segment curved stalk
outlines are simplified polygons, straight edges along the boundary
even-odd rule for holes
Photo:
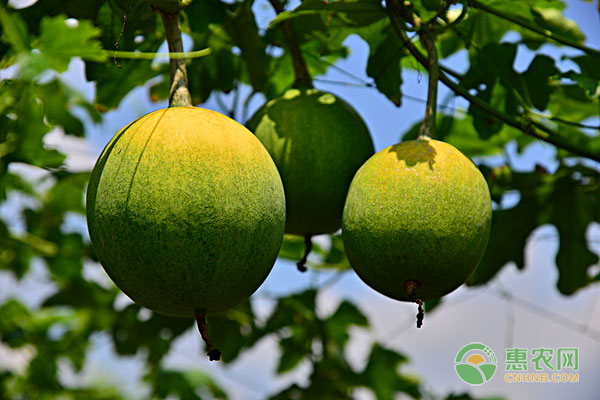
[[[427,102],[425,116],[419,130],[419,138],[436,138],[436,122],[437,94],[438,82],[440,70],[439,69],[437,51],[434,41],[428,32],[422,32],[420,35],[422,41],[429,55],[428,66],[429,74]]]
[[[192,102],[190,93],[188,89],[188,85],[187,72],[184,58],[170,57],[170,77],[171,85],[169,95],[169,107],[179,107],[192,106]],[[183,47],[179,22],[179,14],[168,14],[159,11],[162,18],[166,33],[168,46],[170,53],[183,53]]]

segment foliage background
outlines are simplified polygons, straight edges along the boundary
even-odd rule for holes
[[[478,396],[501,395],[511,398],[561,397],[594,398],[600,366],[600,334],[598,296],[598,179],[597,164],[542,144],[489,118],[440,88],[440,134],[479,162],[496,200],[494,231],[486,259],[471,280],[472,288],[460,288],[426,316],[424,329],[414,329],[414,306],[389,300],[368,289],[347,268],[338,237],[319,237],[320,249],[311,258],[312,272],[300,275],[286,258],[298,259],[302,243],[290,236],[269,279],[250,302],[210,321],[212,334],[224,354],[224,364],[208,363],[192,321],[166,318],[138,308],[114,288],[94,259],[83,219],[83,195],[89,170],[103,145],[126,123],[165,104],[167,64],[153,60],[111,60],[117,37],[120,50],[166,51],[160,20],[143,1],[39,2],[17,12],[2,0],[0,123],[0,217],[0,398],[167,398],[266,398],[339,398],[447,397],[468,391]],[[599,125],[598,57],[540,41],[541,37],[474,8],[465,20],[440,36],[444,63],[464,75],[458,82],[497,108],[515,117],[527,116],[551,125],[568,141],[598,154],[598,130],[559,122],[556,118],[590,126]],[[334,12],[305,0],[302,15],[293,19],[317,87],[339,94],[359,110],[370,127],[378,150],[410,135],[423,112],[425,73],[406,52],[374,1],[342,2]],[[265,1],[227,3],[197,0],[182,20],[188,49],[213,48],[211,56],[192,60],[188,67],[194,101],[245,120],[264,100],[280,93],[294,78],[278,27],[266,29],[275,15]],[[580,383],[550,387],[504,384],[499,376],[480,388],[468,388],[452,371],[456,351],[472,340],[487,343],[502,361],[503,347],[581,347]],[[598,16],[593,3],[570,0],[565,13],[577,22],[575,26],[557,13],[563,1],[484,2],[494,7],[515,12],[534,23],[589,47],[600,48]],[[128,21],[121,36],[124,3]]]

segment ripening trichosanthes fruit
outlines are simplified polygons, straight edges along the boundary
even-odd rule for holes
[[[117,286],[135,302],[158,313],[179,317],[196,317],[200,324],[206,314],[225,310],[247,298],[259,287],[269,273],[276,259],[283,237],[285,222],[285,200],[282,182],[275,165],[262,144],[243,126],[218,112],[192,107],[175,107],[152,112],[129,124],[112,139],[100,156],[91,175],[87,193],[87,217],[90,236],[99,261]]]
[[[433,300],[451,292],[464,283],[480,261],[486,248],[491,226],[491,200],[487,183],[474,163],[451,145],[440,141],[425,138],[405,142],[386,148],[373,156],[359,169],[351,184],[344,209],[342,229],[345,249],[352,266],[363,281],[382,294],[401,301]]]

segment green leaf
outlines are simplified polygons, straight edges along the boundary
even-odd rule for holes
[[[236,359],[243,349],[251,345],[253,337],[256,333],[255,317],[251,302],[248,300],[224,312],[207,317],[207,321],[209,328],[209,334],[214,340],[215,345],[221,352],[221,360],[226,363],[230,362]]]
[[[518,189],[521,198],[517,205],[509,209],[494,210],[491,234],[486,252],[481,263],[467,281],[468,285],[479,285],[489,281],[506,263],[513,262],[521,269],[525,267],[524,250],[530,235],[539,225],[552,224],[558,229],[560,241],[556,260],[559,276],[557,287],[562,294],[569,295],[590,283],[592,278],[588,273],[588,269],[599,261],[598,255],[589,249],[586,240],[586,231],[591,223],[598,220],[597,204],[598,192],[597,183],[600,179],[600,174],[595,170],[578,165],[567,167],[563,165],[554,174],[550,175],[540,170],[530,173],[518,173],[513,171],[510,176],[503,172],[496,181],[493,173],[487,177],[492,187],[492,193],[498,192],[494,185],[502,186],[504,193]]]
[[[552,198],[553,205],[551,222],[556,226],[559,234],[560,244],[556,259],[556,264],[559,271],[559,279],[557,283],[558,290],[563,294],[570,295],[580,288],[586,286],[590,280],[587,271],[589,267],[598,263],[599,257],[587,247],[586,232],[588,227],[594,220],[595,207],[598,207],[597,198],[589,195],[586,191],[589,187],[574,179],[572,175],[564,175],[558,171],[559,178],[555,184],[555,188]],[[597,180],[598,174],[594,173],[593,177]]]
[[[512,172],[511,177],[511,187],[520,191],[521,199],[514,208],[494,210],[492,218],[492,227],[486,251],[482,260],[471,276],[467,280],[468,286],[480,285],[491,280],[508,262],[514,262],[517,268],[523,269],[525,265],[524,253],[528,238],[535,229],[547,221],[546,216],[540,214],[541,207],[548,199],[550,193],[545,186],[544,181],[553,179],[537,173],[527,174]],[[493,175],[487,180],[494,180]]]
[[[493,107],[509,114],[516,114],[515,100],[510,89],[515,89],[522,92],[525,87],[523,79],[514,71],[513,66],[518,45],[509,43],[502,43],[498,44],[490,44],[472,54],[470,68],[459,83],[467,89],[474,90],[477,96]],[[501,131],[503,123],[477,107],[470,105],[469,112],[474,117],[473,124],[482,139],[486,139]]]
[[[585,41],[585,36],[576,22],[564,16],[561,11],[553,8],[542,9],[534,8],[532,7],[531,11],[535,23],[538,27],[546,30],[565,38],[581,44]]]
[[[348,332],[350,327],[353,326],[368,327],[369,323],[367,317],[353,304],[348,301],[343,301],[332,315],[324,322],[329,339],[335,341],[338,346],[344,347],[350,336]]]
[[[57,78],[47,83],[36,86],[37,94],[44,105],[44,112],[48,121],[52,125],[62,126],[66,134],[82,137],[84,129],[82,122],[70,112],[69,108],[78,102],[82,102],[82,98],[72,90],[68,88]]]
[[[16,300],[12,299],[8,299],[7,301],[0,305],[0,340],[8,345],[12,347],[19,347],[26,343],[26,325],[31,316],[29,310],[22,304]]]
[[[434,310],[436,309],[442,304],[443,300],[442,298],[438,298],[433,300],[424,302],[424,310],[426,313],[430,313]]]
[[[106,60],[101,44],[97,39],[100,34],[100,30],[92,25],[91,21],[85,20],[78,20],[75,26],[67,24],[65,15],[61,15],[54,17],[44,17],[41,22],[39,42],[39,48],[43,55],[49,59],[48,63],[51,68],[59,72],[65,71],[72,57],[80,57],[87,61],[91,61],[102,62]]]
[[[0,114],[0,126],[4,121],[6,128],[6,146],[8,150],[3,153],[10,161],[19,161],[42,167],[59,167],[63,163],[65,156],[55,150],[44,148],[43,137],[49,132],[49,128],[44,121],[44,106],[37,102],[34,88],[27,83],[19,83],[13,82],[9,89],[17,100],[12,111],[19,117],[14,121],[5,114]]]
[[[263,42],[258,32],[258,28],[251,8],[252,4],[252,0],[244,0],[237,8],[231,17],[225,21],[224,26],[229,35],[240,49],[246,66],[250,81],[254,89],[258,91],[264,90],[267,82],[267,78],[268,64],[266,52],[266,46]]]
[[[369,44],[370,50],[369,57],[367,63],[367,75],[374,79],[377,89],[389,99],[397,106],[401,105],[401,97],[400,87],[402,83],[400,59],[407,53],[405,47],[387,21],[382,21],[361,30],[359,35]]]
[[[600,58],[590,55],[582,55],[584,56],[573,57],[570,59],[579,65],[581,73],[577,73],[572,71],[567,72],[565,76],[578,83],[585,89],[589,97],[591,98],[600,96],[600,72],[597,66]]]
[[[552,116],[561,118],[568,121],[577,122],[582,121],[590,117],[598,116],[599,106],[599,99],[594,100],[590,99],[584,88],[578,84],[565,84],[567,83],[556,86],[548,105],[548,109]]]
[[[62,171],[54,175],[58,175],[59,179],[55,185],[49,190],[46,200],[46,206],[49,213],[56,215],[61,215],[69,211],[77,212],[81,214],[85,214],[84,195],[84,190],[88,182],[90,173],[89,172],[71,173]]]
[[[392,350],[386,349],[376,342],[372,347],[368,362],[364,370],[359,376],[364,385],[374,393],[377,399],[393,399],[396,393],[401,392],[405,393],[414,398],[420,398],[419,385],[417,380],[399,374],[398,369],[400,365],[405,363],[409,360],[405,356]]]
[[[527,88],[526,95],[529,99],[529,103],[539,110],[545,110],[550,99],[550,96],[554,89],[550,84],[551,83],[550,79],[559,73],[552,58],[545,55],[537,55],[533,60],[523,75]]]
[[[286,234],[283,241],[282,245],[280,249],[278,257],[291,260],[297,261],[301,259],[303,255],[305,247],[304,240],[301,236],[296,235]]]
[[[306,0],[293,11],[283,12],[270,22],[269,29],[286,20],[323,12],[330,12],[335,14],[341,18],[344,22],[351,26],[356,27],[369,25],[379,20],[388,17],[380,2],[376,0],[340,0],[328,2],[324,2],[319,0]]]
[[[14,51],[17,53],[27,53],[30,49],[29,45],[30,41],[29,34],[24,20],[17,13],[10,13],[0,6],[0,20],[2,27],[2,36],[0,37],[3,42],[13,47]]]
[[[115,49],[115,41],[119,41],[118,49],[127,51],[156,52],[165,39],[164,30],[158,14],[154,12],[146,1],[140,0],[127,1],[126,7],[127,23],[123,29],[123,17],[122,2],[105,1],[97,12],[96,26],[102,31],[101,42],[104,49]],[[94,62],[86,62],[86,80],[96,82],[96,107],[101,111],[107,111],[118,106],[123,98],[133,89],[145,83],[150,79],[160,73],[160,69],[152,69],[152,60],[142,60],[138,59],[130,60],[118,59],[114,61],[100,63]]]
[[[310,355],[310,347],[307,349],[303,342],[304,337],[299,336],[292,336],[285,338],[279,340],[279,345],[281,349],[281,353],[276,371],[277,374],[282,374],[290,371],[294,369],[306,358]]]
[[[163,399],[172,397],[184,400],[201,400],[199,392],[207,392],[211,394],[211,398],[220,399],[227,399],[226,393],[206,374],[200,371],[181,371],[162,368],[149,371],[144,377],[144,380],[151,384],[154,397]]]

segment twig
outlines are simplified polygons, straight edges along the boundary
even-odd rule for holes
[[[423,43],[429,55],[429,61],[428,65],[429,73],[428,87],[427,102],[425,116],[419,130],[419,138],[429,137],[434,139],[436,136],[436,117],[437,91],[439,75],[439,71],[437,51],[434,40],[433,40],[428,32],[422,32],[420,35]]]
[[[527,119],[519,120],[495,109],[482,99],[472,95],[466,89],[452,81],[445,73],[440,72],[439,80],[456,93],[478,108],[509,125],[531,136],[566,150],[574,154],[600,162],[600,154],[573,145],[563,138],[559,136],[550,128],[538,124],[534,125],[532,121]],[[394,15],[389,7],[387,7],[392,26],[395,31],[404,43],[409,51],[421,65],[427,68],[429,63],[428,58],[420,52],[408,38],[406,34],[399,25]],[[391,4],[395,0],[386,0]]]
[[[305,88],[312,88],[313,86],[311,77],[305,60],[296,37],[292,22],[290,20],[286,20],[281,23],[282,30],[287,43],[287,46],[291,56],[294,69],[295,79],[295,86]],[[277,14],[284,12],[284,8],[279,0],[269,0],[270,3],[275,10]]]
[[[595,56],[600,56],[600,50],[593,49],[556,34],[548,30],[540,28],[537,26],[530,23],[519,16],[497,10],[477,0],[470,0],[471,6],[482,10],[488,13],[516,24],[554,41],[561,44],[578,49]]]

